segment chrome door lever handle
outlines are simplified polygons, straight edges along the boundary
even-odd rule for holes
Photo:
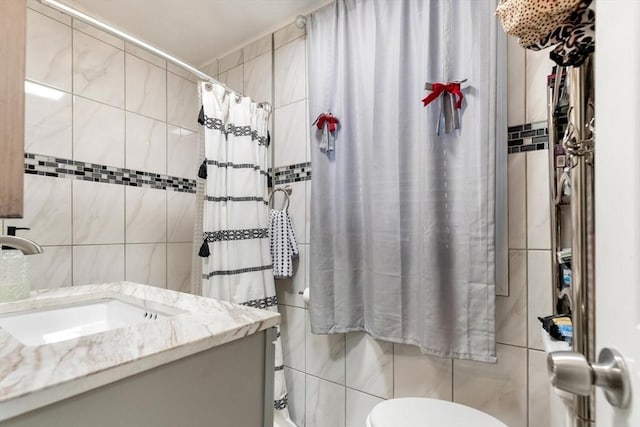
[[[599,355],[597,363],[589,363],[583,355],[577,352],[565,351],[551,352],[547,358],[547,365],[551,383],[554,387],[573,394],[585,396],[591,394],[593,386],[601,387],[609,403],[615,407],[624,408],[628,406],[630,400],[631,388],[628,370],[621,354],[614,349],[603,348]]]

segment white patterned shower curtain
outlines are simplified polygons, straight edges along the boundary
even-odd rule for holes
[[[221,85],[202,82],[199,86],[203,109],[199,119],[204,128],[204,143],[207,173],[204,194],[202,225],[202,249],[209,252],[209,256],[202,258],[202,277],[201,292],[203,296],[268,310],[277,311],[277,302],[268,235],[268,207],[267,170],[269,137],[268,132],[268,113],[249,98],[232,95]],[[280,416],[288,420],[287,397],[279,332],[276,343],[274,408]]]

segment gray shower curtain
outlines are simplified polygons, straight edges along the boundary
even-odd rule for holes
[[[495,0],[340,0],[310,15],[308,25],[309,114],[312,121],[322,112],[332,112],[340,121],[333,153],[320,150],[323,135],[313,128],[311,147],[313,172],[311,202],[310,312],[312,332],[319,334],[365,331],[377,339],[420,346],[424,353],[495,363],[494,308],[495,276],[495,171],[497,87],[507,82],[497,81]],[[455,133],[435,135],[441,101],[423,107],[421,99],[426,96],[425,83],[465,79],[461,129]]]

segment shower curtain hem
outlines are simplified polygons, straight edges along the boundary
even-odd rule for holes
[[[431,355],[439,357],[460,359],[461,360],[470,360],[474,361],[494,364],[497,363],[497,357],[494,350],[493,355],[469,353],[447,352],[443,352],[422,346],[417,341],[410,338],[403,339],[396,337],[387,337],[373,332],[365,327],[350,327],[342,328],[332,327],[326,330],[323,329],[319,330],[312,328],[312,333],[318,335],[345,333],[361,332],[365,332],[373,338],[379,340],[399,344],[404,344],[417,346],[424,355]]]

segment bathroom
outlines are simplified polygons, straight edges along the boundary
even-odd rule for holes
[[[560,427],[553,415],[557,398],[551,390],[545,348],[538,318],[554,314],[555,228],[550,190],[549,119],[549,77],[555,64],[549,57],[550,48],[537,51],[521,47],[516,37],[505,35],[497,19],[491,23],[500,33],[496,56],[503,58],[503,69],[496,70],[496,91],[503,114],[493,119],[505,136],[495,157],[497,207],[495,262],[495,363],[423,354],[418,346],[374,339],[365,332],[313,334],[311,309],[302,292],[320,285],[311,283],[313,221],[312,180],[319,155],[312,152],[320,138],[312,124],[318,112],[310,64],[319,39],[312,36],[318,10],[335,7],[336,1],[319,0],[173,1],[99,2],[79,0],[60,2],[125,32],[124,38],[38,0],[0,0],[0,11],[20,2],[26,10],[24,97],[24,149],[19,164],[24,182],[24,210],[20,218],[0,218],[0,235],[14,234],[38,243],[44,251],[28,258],[31,291],[127,281],[183,293],[198,293],[202,236],[201,169],[205,128],[198,123],[203,79],[187,65],[257,102],[270,104],[268,119],[270,144],[266,152],[270,189],[287,188],[287,192],[273,192],[274,205],[288,210],[299,250],[292,277],[274,280],[277,300],[280,327],[281,373],[286,393],[280,403],[288,414],[282,425],[305,427],[364,427],[374,406],[391,399],[414,397],[454,402],[477,410],[510,427]],[[640,308],[634,283],[636,257],[640,252],[634,236],[638,207],[631,203],[613,215],[609,207],[627,198],[622,193],[636,191],[637,156],[618,154],[639,149],[629,142],[640,133],[632,117],[640,111],[636,95],[623,109],[607,75],[629,76],[627,93],[640,94],[634,72],[639,68],[638,54],[640,9],[634,0],[620,0],[618,8],[606,0],[593,0],[602,48],[595,60],[599,136],[620,147],[596,155],[596,254],[596,283],[606,274],[607,292],[596,286],[596,348],[607,346],[623,351],[637,387],[639,351],[636,326]],[[594,394],[596,421],[574,425],[623,426],[639,425],[640,393],[634,393],[627,410],[614,409],[599,390]],[[422,107],[420,100],[429,94],[423,86],[413,90],[410,102],[421,106],[426,121],[440,121],[436,103]],[[473,82],[461,83],[465,100],[459,118],[462,128],[472,122]],[[338,147],[351,124],[343,120],[327,140]],[[610,295],[631,294],[636,307],[620,309]],[[438,10],[454,7],[451,0],[406,1],[412,4],[432,4]],[[390,4],[395,0],[337,0],[337,4]],[[615,39],[634,60],[619,58],[609,47]],[[461,28],[442,27],[433,37],[447,38]],[[155,52],[138,46],[127,33],[160,50]],[[162,51],[185,61],[187,68],[163,57]],[[624,19],[631,23],[627,34],[614,23]],[[456,131],[440,130],[443,139],[455,139]],[[628,253],[628,259],[611,258],[607,253]],[[212,420],[182,425],[221,425]],[[0,384],[12,378],[4,375],[0,357]],[[0,32],[12,26],[0,17]],[[245,405],[236,401],[234,411],[243,411]],[[626,324],[612,334],[617,320]],[[11,164],[0,160],[1,169],[9,170]],[[0,415],[0,424],[13,421]]]

